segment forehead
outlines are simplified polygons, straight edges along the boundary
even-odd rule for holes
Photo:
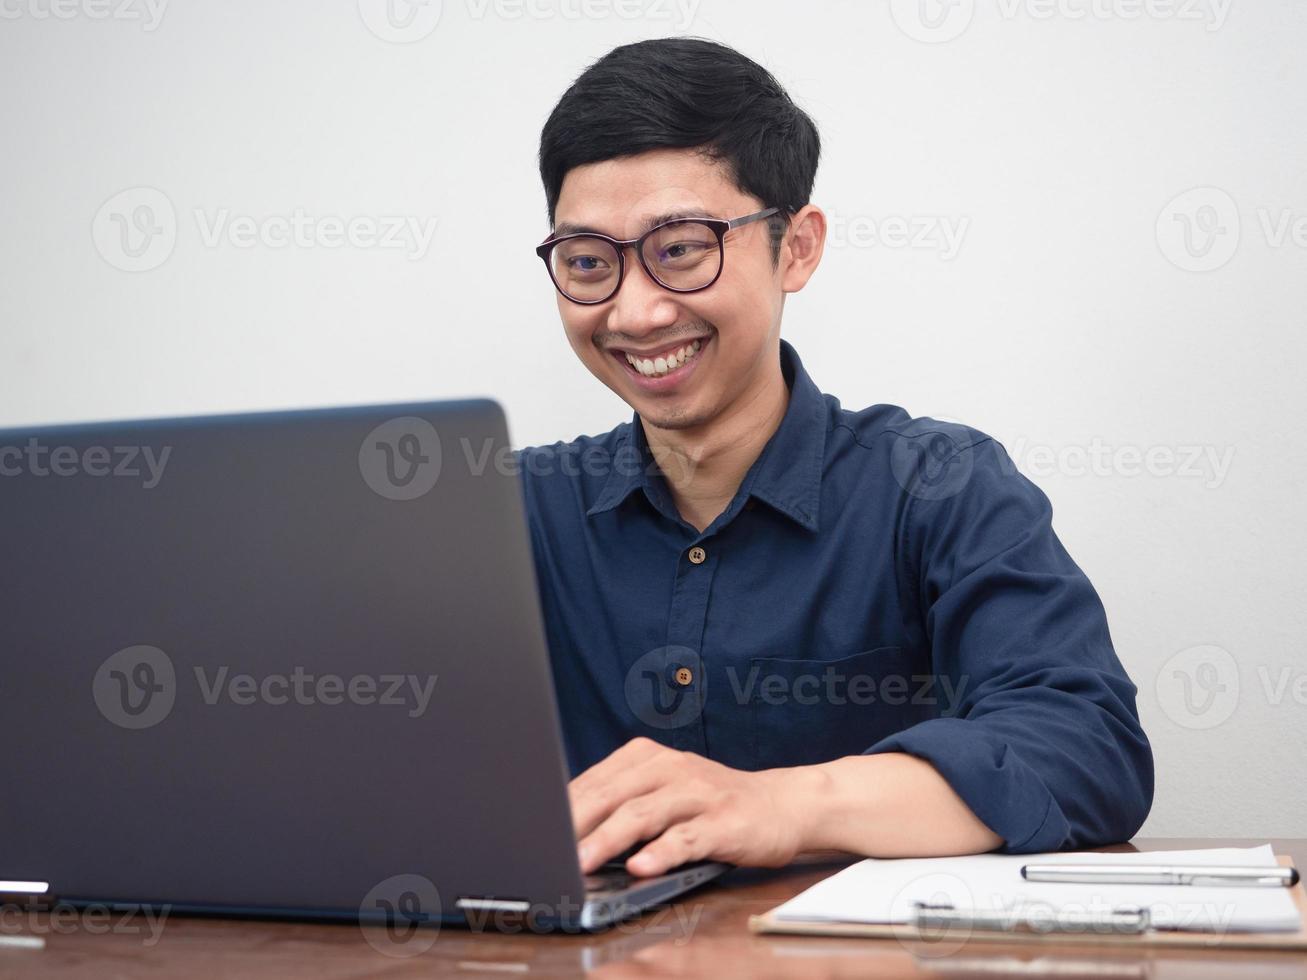
[[[617,238],[633,238],[652,225],[658,218],[670,214],[697,214],[734,218],[752,199],[735,186],[725,165],[707,159],[692,149],[680,150],[659,150],[578,166],[566,173],[556,210],[555,231],[562,234],[581,229],[599,231]]]

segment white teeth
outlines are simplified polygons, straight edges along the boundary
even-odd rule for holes
[[[690,344],[682,347],[672,352],[653,359],[636,357],[628,353],[625,355],[628,362],[636,370],[646,376],[662,376],[680,367],[700,350],[702,341],[696,340]]]

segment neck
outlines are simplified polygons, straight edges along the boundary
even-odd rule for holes
[[[706,424],[690,429],[659,429],[641,421],[649,448],[669,487],[681,517],[701,532],[729,505],[745,476],[781,423],[788,405],[789,394],[777,355],[769,360],[769,369],[760,381],[735,404]]]

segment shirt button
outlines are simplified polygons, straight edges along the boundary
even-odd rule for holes
[[[701,547],[696,546],[690,549],[688,553],[688,557],[691,562],[696,565],[701,564],[706,560],[706,551]]]
[[[678,685],[683,687],[688,686],[693,682],[693,673],[691,669],[687,667],[681,667],[675,671],[675,680]]]

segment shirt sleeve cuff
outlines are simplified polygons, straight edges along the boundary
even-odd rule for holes
[[[1006,740],[969,720],[954,718],[930,719],[879,741],[863,754],[900,752],[928,761],[943,777],[976,817],[1005,841],[1001,850],[1010,853],[1029,853],[1060,850],[1070,837],[1070,827],[1055,799],[1037,772],[1020,760]]]

